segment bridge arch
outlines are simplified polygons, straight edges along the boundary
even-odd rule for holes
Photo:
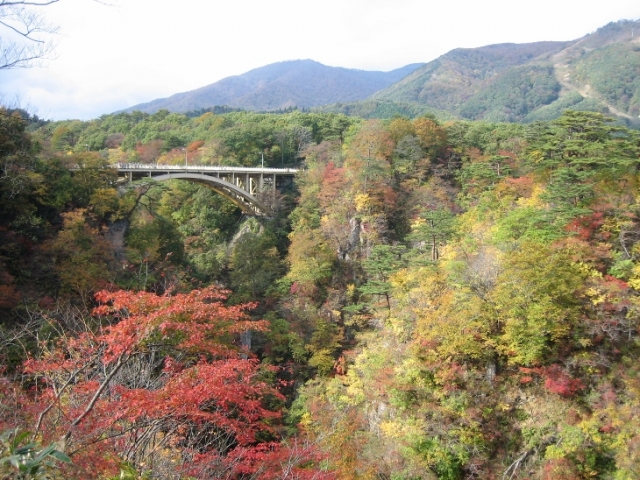
[[[270,209],[255,197],[243,189],[231,183],[216,177],[199,173],[176,173],[173,172],[150,177],[154,181],[165,181],[175,179],[189,180],[200,183],[215,191],[231,201],[240,208],[244,212],[253,215],[271,217],[272,213]]]

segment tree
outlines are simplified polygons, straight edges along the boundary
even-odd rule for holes
[[[166,464],[185,463],[200,478],[219,478],[220,471],[250,473],[240,460],[255,458],[262,452],[277,450],[275,425],[280,413],[273,410],[283,396],[267,383],[258,362],[237,346],[239,334],[249,330],[266,330],[266,321],[252,321],[247,312],[256,305],[247,304],[228,307],[224,305],[228,292],[212,287],[173,296],[159,296],[149,293],[115,292],[101,291],[95,297],[100,306],[94,310],[94,320],[86,322],[104,325],[95,332],[89,329],[75,337],[64,335],[48,345],[42,344],[41,355],[25,363],[25,370],[39,386],[31,411],[36,411],[34,431],[46,441],[58,438],[77,469],[94,472],[108,469],[114,455],[137,466]]]
[[[413,124],[416,134],[419,139],[422,146],[432,159],[439,155],[446,144],[447,141],[446,132],[431,119],[422,117],[415,120]]]
[[[415,223],[410,239],[420,243],[424,242],[428,243],[431,251],[431,260],[436,261],[439,257],[439,246],[443,244],[452,236],[453,232],[454,214],[447,209],[434,207],[435,208],[425,208],[420,214],[420,219]]]
[[[28,68],[39,65],[53,53],[54,47],[51,36],[58,31],[58,27],[47,22],[40,10],[44,7],[57,3],[61,0],[0,0],[0,29],[4,29],[9,35],[0,37],[0,69]],[[99,0],[93,0],[99,3],[104,3]]]
[[[507,356],[509,363],[529,366],[552,362],[559,346],[570,334],[579,316],[578,292],[583,282],[584,275],[576,264],[572,263],[567,252],[532,242],[522,242],[519,249],[505,258],[494,289],[489,295],[496,312],[495,319],[501,326],[502,332],[499,339],[498,349]]]
[[[256,301],[264,297],[269,289],[282,274],[282,264],[275,246],[275,238],[265,233],[253,233],[249,232],[242,236],[233,249],[230,261],[231,270],[230,275],[231,284],[234,291],[233,300],[246,301]]]
[[[9,114],[6,109],[0,107],[0,221],[7,223],[21,214],[28,211],[28,201],[26,201],[33,189],[33,185],[39,183],[41,179],[34,172],[34,158],[31,137],[26,131],[26,124],[18,113]]]
[[[57,31],[57,27],[48,24],[38,8],[56,3],[60,0],[0,0],[0,25],[10,36],[0,39],[0,69],[25,68],[37,65],[52,53],[53,45],[49,36]],[[15,40],[10,39],[12,36]]]
[[[377,295],[385,298],[387,310],[391,309],[390,297],[391,285],[388,279],[392,274],[406,265],[406,261],[402,257],[406,251],[405,247],[401,245],[377,245],[373,248],[370,257],[363,261],[363,267],[368,276],[368,280],[359,290],[365,295]]]
[[[83,208],[62,215],[63,219],[63,227],[56,238],[45,244],[46,252],[52,256],[59,282],[59,294],[63,295],[74,294],[86,299],[88,294],[94,292],[103,286],[110,280],[112,256],[110,246],[107,240],[102,236],[97,228],[91,226],[95,221]]]
[[[291,134],[294,144],[296,152],[295,157],[298,158],[302,157],[302,152],[307,146],[311,144],[312,140],[312,131],[307,127],[296,125],[291,129]]]

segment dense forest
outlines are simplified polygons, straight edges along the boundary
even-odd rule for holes
[[[206,111],[199,115],[136,112],[107,115],[91,121],[45,122],[20,110],[0,110],[0,471],[2,478],[161,479],[626,479],[639,477],[640,415],[640,134],[596,112],[566,111],[558,118],[526,124],[439,120],[429,115],[370,121],[338,113]],[[295,190],[279,192],[273,218],[248,217],[229,201],[201,185],[188,182],[123,181],[112,166],[117,163],[213,165],[259,165],[263,156],[266,167],[298,167]],[[539,70],[540,82],[525,87],[533,104],[557,89],[544,69]],[[489,90],[466,105],[481,113],[494,94]]]
[[[581,38],[567,42],[537,42],[525,44],[500,44],[474,48],[455,49],[428,63],[393,85],[372,95],[364,102],[358,102],[350,108],[366,113],[373,100],[394,106],[396,111],[420,111],[435,114],[443,120],[450,116],[472,120],[531,123],[535,121],[556,119],[566,109],[592,111],[616,115],[618,119],[633,127],[638,127],[639,101],[640,45],[637,33],[640,23],[637,19],[612,22]],[[374,110],[376,116],[383,116],[388,107]],[[324,107],[324,110],[341,111],[341,108]]]

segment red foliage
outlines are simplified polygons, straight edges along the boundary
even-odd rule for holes
[[[560,459],[548,460],[544,466],[542,478],[544,480],[557,480],[561,479],[566,480],[578,480],[582,477],[576,472],[573,464],[567,459]]]
[[[224,472],[224,478],[252,478],[256,480],[266,480],[290,478],[301,480],[332,480],[337,477],[334,473],[321,471],[317,466],[327,458],[315,444],[301,443],[295,441],[290,444],[276,443],[264,443],[255,448],[247,449],[237,448],[224,459],[214,454],[199,454],[194,457],[195,463],[184,470],[185,474],[198,478],[221,478],[220,472]]]
[[[204,145],[205,142],[200,140],[192,142],[187,146],[187,151],[190,152],[195,152]]]
[[[552,365],[548,367],[534,367],[530,368],[524,367],[519,368],[520,372],[526,375],[520,378],[520,384],[528,384],[533,382],[535,377],[542,377],[545,379],[544,386],[548,391],[564,397],[570,397],[574,395],[579,391],[585,388],[584,383],[579,379],[572,378],[558,365]]]
[[[512,178],[506,178],[505,181],[506,185],[519,197],[523,197],[527,198],[531,196],[533,189],[534,184],[533,179],[529,176],[522,176],[524,177]]]
[[[318,198],[323,209],[327,209],[333,204],[341,199],[347,188],[347,182],[345,176],[345,169],[341,168],[337,168],[333,162],[329,162],[324,169],[321,188],[318,194]]]
[[[601,212],[595,212],[592,214],[580,217],[579,217],[571,221],[565,228],[567,231],[575,233],[580,239],[585,241],[592,240],[598,230],[604,223],[604,214]]]
[[[264,368],[235,345],[238,334],[248,330],[263,330],[268,325],[263,321],[253,321],[245,314],[254,304],[231,306],[223,305],[228,292],[212,287],[172,297],[122,291],[114,292],[101,291],[95,296],[100,305],[93,311],[108,325],[96,333],[86,332],[76,337],[62,337],[57,345],[40,358],[27,361],[23,370],[42,386],[28,402],[35,418],[43,411],[43,421],[38,428],[46,441],[63,438],[76,468],[82,470],[86,464],[86,478],[93,478],[101,472],[112,472],[122,457],[136,463],[158,449],[150,442],[157,438],[178,449],[185,462],[191,460],[194,469],[204,473],[197,478],[211,478],[209,464],[214,461],[228,469],[232,466],[238,474],[255,473],[260,478],[277,478],[259,475],[268,466],[260,465],[257,459],[289,458],[283,448],[271,443],[277,436],[276,426],[281,413],[265,406],[283,398],[277,389],[262,380]],[[315,456],[308,452],[303,455],[305,465]],[[164,354],[164,360],[154,364],[153,357]],[[244,459],[241,466],[234,463],[240,458]],[[270,439],[266,444],[259,438]],[[295,461],[290,468],[298,468]]]
[[[570,377],[556,364],[546,368],[545,374],[546,378],[544,385],[545,388],[549,391],[564,397],[571,397],[580,390],[584,389],[585,387],[584,383],[579,379],[574,379]]]
[[[605,275],[604,280],[607,286],[608,290],[616,291],[621,292],[625,292],[629,287],[628,283],[622,280],[617,278],[610,275]]]
[[[13,308],[19,304],[21,297],[20,292],[10,285],[0,285],[0,308],[4,308],[9,309]]]
[[[144,163],[153,163],[160,155],[162,151],[164,143],[162,140],[156,139],[157,140],[152,140],[145,144],[138,143],[136,147],[136,152],[139,162]]]

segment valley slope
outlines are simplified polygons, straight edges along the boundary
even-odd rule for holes
[[[388,102],[433,108],[471,120],[526,122],[556,118],[564,109],[589,110],[613,114],[630,122],[637,121],[640,110],[640,37],[633,33],[640,31],[640,22],[626,20],[609,24],[578,40],[566,42],[539,42],[527,44],[502,44],[470,49],[456,49],[423,66],[399,82],[374,94],[368,101]]]

